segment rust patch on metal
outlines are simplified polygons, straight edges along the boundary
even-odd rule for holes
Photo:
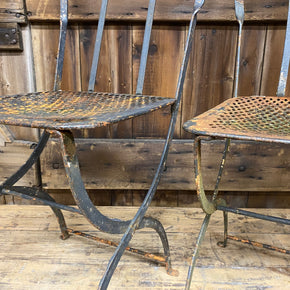
[[[272,250],[281,253],[286,254],[290,254],[290,251],[286,249],[278,248],[280,247],[273,246],[266,244],[254,241],[247,239],[242,239],[238,237],[235,236],[227,235],[227,239],[229,239],[246,244],[248,244],[257,247]]]
[[[168,274],[170,275],[177,276],[179,272],[170,268],[167,261],[167,257],[161,256],[130,247],[126,247],[126,251],[128,251],[135,254],[143,256],[145,258],[165,266]],[[68,233],[87,238],[112,247],[118,247],[118,243],[116,243],[112,241],[87,234],[83,232],[73,230],[68,228],[68,230],[67,228]]]
[[[276,97],[254,96],[250,96],[248,97],[241,97],[229,99],[212,109],[186,122],[183,127],[187,131],[196,134],[206,135],[220,137],[233,138],[249,140],[286,143],[290,144],[290,97]]]
[[[23,95],[2,96],[0,100],[0,124],[24,126],[38,128],[44,128],[52,130],[63,130],[100,127],[123,120],[131,118],[174,104],[175,99],[141,95],[117,94],[110,93],[90,92],[52,91],[45,92],[31,93]]]

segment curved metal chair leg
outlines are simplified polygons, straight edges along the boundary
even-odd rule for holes
[[[176,276],[178,275],[178,272],[172,268],[170,252],[169,244],[165,230],[161,222],[154,218],[150,217],[144,217],[138,229],[145,228],[150,228],[155,230],[158,234],[162,243],[162,244],[164,251],[164,256],[166,260],[166,270],[169,275]]]
[[[133,235],[136,230],[141,228],[148,227],[153,229],[158,233],[163,245],[165,254],[167,261],[167,272],[174,274],[174,272],[171,268],[170,255],[168,243],[165,231],[160,222],[155,219],[144,217],[146,211],[152,199],[160,177],[158,173],[142,205],[135,216],[131,221],[123,221],[115,219],[111,219],[103,215],[100,211],[95,208],[88,195],[82,180],[77,157],[75,144],[73,136],[70,131],[61,131],[63,155],[64,164],[72,193],[75,200],[82,213],[87,219],[91,223],[100,230],[109,233],[116,234],[125,233],[121,241],[109,263],[107,270],[101,282],[104,280],[105,282],[104,286],[99,286],[103,289],[106,288],[117,265],[121,257]]]
[[[186,289],[190,289],[191,282],[194,268],[197,260],[200,246],[204,238],[211,216],[216,210],[217,205],[225,205],[225,201],[222,199],[217,199],[218,189],[221,179],[225,163],[226,157],[230,144],[230,139],[226,139],[225,146],[219,170],[216,181],[214,192],[211,201],[206,197],[203,185],[202,175],[201,168],[201,141],[202,137],[197,137],[195,141],[195,158],[194,162],[195,168],[195,178],[197,190],[197,194],[203,210],[206,214],[200,231],[194,251],[191,264],[189,268],[186,283]],[[227,235],[227,215],[224,215],[225,229],[225,235]]]

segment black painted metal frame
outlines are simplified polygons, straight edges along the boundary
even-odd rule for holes
[[[149,217],[145,217],[146,212],[153,198],[165,167],[170,144],[172,139],[177,116],[182,94],[184,81],[195,30],[197,18],[197,14],[203,5],[204,0],[196,0],[194,3],[193,11],[185,47],[184,54],[175,95],[175,101],[172,107],[172,113],[166,140],[157,170],[147,194],[143,202],[135,216],[132,220],[124,221],[109,218],[103,215],[93,204],[88,195],[81,177],[74,138],[71,130],[61,130],[57,131],[62,141],[62,155],[66,173],[73,196],[78,206],[78,209],[56,203],[46,192],[38,188],[33,188],[14,186],[38,160],[41,153],[45,147],[50,136],[51,132],[45,128],[39,142],[31,155],[25,164],[13,175],[4,182],[0,187],[0,194],[5,195],[14,195],[25,199],[34,200],[51,207],[55,214],[59,223],[63,239],[68,238],[70,233],[82,236],[102,242],[116,247],[116,251],[110,260],[104,275],[99,284],[99,289],[106,289],[122,255],[127,250],[144,256],[158,263],[165,265],[168,273],[175,276],[178,272],[172,269],[169,247],[167,237],[164,229],[161,223],[156,219]],[[124,234],[119,244],[93,237],[67,228],[61,210],[67,210],[85,216],[90,223],[100,230],[113,234]],[[164,250],[164,256],[160,256],[129,248],[128,245],[136,230],[147,227],[155,230],[161,239]],[[68,0],[60,0],[60,31],[58,53],[54,86],[54,91],[60,90],[61,86],[62,75],[66,36],[68,20]],[[142,94],[148,52],[155,5],[155,0],[149,0],[148,13],[146,22],[136,94]],[[89,83],[89,91],[93,91],[94,89],[106,13],[108,0],[103,0],[102,2],[94,51],[94,54]]]
[[[193,272],[198,256],[200,247],[204,238],[212,214],[217,210],[223,211],[224,223],[224,240],[217,244],[222,247],[227,247],[227,240],[233,240],[254,246],[271,250],[286,254],[290,254],[290,250],[283,249],[246,239],[242,239],[234,236],[228,235],[228,213],[230,212],[234,214],[242,215],[263,220],[288,225],[290,225],[290,219],[271,216],[234,208],[227,206],[226,201],[222,199],[218,199],[218,189],[222,176],[226,160],[226,158],[230,145],[230,138],[225,138],[225,147],[223,153],[213,194],[211,200],[206,197],[204,189],[201,168],[201,142],[208,142],[216,138],[207,134],[208,136],[201,135],[196,137],[194,145],[195,151],[195,157],[194,161],[195,169],[195,178],[197,189],[197,194],[203,210],[206,214],[200,230],[192,257],[191,265],[190,265],[186,282],[186,289],[190,289]],[[290,0],[289,0],[288,15],[285,42],[277,94],[278,98],[285,96],[290,56]],[[235,13],[239,24],[238,43],[238,48],[236,58],[236,65],[234,91],[234,98],[238,97],[238,85],[240,62],[241,36],[244,19],[244,0],[235,0]],[[256,137],[252,137],[253,142]],[[279,142],[277,139],[275,142]]]

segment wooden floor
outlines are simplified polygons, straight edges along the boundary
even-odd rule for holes
[[[80,237],[74,236],[65,241],[60,240],[56,220],[49,208],[41,206],[32,206],[2,205],[0,209],[1,224],[0,229],[0,289],[96,289],[108,261],[114,249]],[[252,247],[229,241],[229,246],[225,249],[218,247],[217,242],[222,238],[222,214],[218,212],[213,215],[205,241],[202,247],[193,278],[192,289],[290,289],[290,257],[282,254]],[[128,253],[122,258],[108,289],[184,289],[187,271],[193,247],[204,215],[199,209],[179,208],[151,208],[150,215],[160,219],[167,231],[171,248],[174,268],[179,271],[179,277],[172,277],[167,275],[164,268]],[[247,238],[268,243],[274,243],[276,246],[290,248],[290,234],[289,227],[247,218],[230,215],[229,232]],[[149,230],[140,230],[134,237],[131,243],[132,247],[155,252],[161,252],[162,248],[156,235]],[[68,226],[78,230],[85,230],[92,234],[97,234],[102,237],[110,236],[99,233],[81,217],[71,213],[66,213]],[[137,209],[133,207],[102,207],[102,212],[113,217],[130,218]],[[275,210],[262,211],[268,214],[290,218],[290,210]],[[114,235],[113,240],[118,241],[119,237]]]

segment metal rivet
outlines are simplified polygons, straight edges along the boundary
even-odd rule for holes
[[[54,168],[52,169],[59,169],[59,163],[53,163],[52,167]]]
[[[238,170],[241,172],[245,171],[246,169],[246,167],[242,165],[241,165]]]

